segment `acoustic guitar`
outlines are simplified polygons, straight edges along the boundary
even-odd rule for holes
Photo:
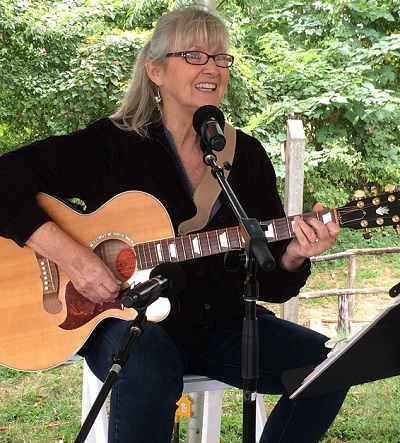
[[[80,244],[85,245],[99,256],[123,283],[120,295],[113,303],[94,304],[76,291],[65,273],[51,261],[37,254],[27,247],[21,248],[12,241],[0,237],[0,294],[2,305],[0,324],[0,364],[15,369],[33,371],[50,368],[61,364],[73,356],[86,341],[97,324],[105,318],[113,317],[132,321],[138,313],[133,309],[124,307],[121,301],[126,289],[146,280],[152,268],[164,262],[179,262],[244,248],[244,242],[237,227],[175,237],[170,218],[162,204],[148,193],[130,191],[117,195],[91,214],[82,214],[56,199],[45,194],[37,194],[37,200],[59,226]],[[400,192],[393,192],[382,195],[353,201],[340,208],[302,214],[305,220],[315,217],[324,222],[334,221],[343,228],[366,229],[390,225],[397,226],[400,222]],[[269,242],[293,238],[293,216],[260,223]],[[168,299],[161,297],[147,309],[148,321],[160,321],[168,315],[170,306]]]

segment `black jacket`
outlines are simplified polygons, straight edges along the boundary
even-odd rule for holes
[[[135,133],[121,130],[107,117],[89,125],[85,129],[63,136],[53,136],[0,157],[0,235],[12,239],[22,247],[33,231],[51,218],[36,203],[35,195],[39,192],[62,198],[78,198],[84,201],[89,213],[98,208],[115,195],[128,190],[139,190],[153,195],[165,206],[175,230],[181,222],[194,216],[196,209],[181,167],[166,137],[162,126],[151,127],[151,138],[142,139]],[[177,307],[163,323],[166,328],[182,332],[189,331],[196,336],[217,327],[232,329],[240,327],[244,312],[243,285],[246,274],[244,269],[233,273],[225,271],[223,254],[181,262],[186,274],[186,286],[178,296]],[[229,183],[247,215],[262,221],[285,217],[276,186],[274,169],[261,144],[253,138],[237,130],[236,151],[229,177]],[[276,241],[268,245],[276,261],[274,271],[258,273],[260,287],[259,300],[273,302],[283,302],[298,294],[310,272],[310,263],[307,259],[302,269],[296,272],[288,272],[280,267],[279,258],[287,246],[287,241]],[[208,231],[238,225],[237,220],[229,204],[221,192],[219,209],[204,230]]]

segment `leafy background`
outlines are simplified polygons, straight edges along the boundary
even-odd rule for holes
[[[217,13],[227,24],[230,31],[235,62],[228,91],[221,108],[232,124],[260,138],[274,163],[279,177],[279,187],[283,189],[284,168],[281,164],[279,142],[286,138],[286,120],[291,113],[303,121],[308,142],[305,163],[305,210],[309,210],[315,201],[321,201],[327,206],[341,206],[355,190],[377,186],[381,191],[386,183],[399,184],[400,145],[399,128],[400,115],[399,72],[400,61],[399,0],[247,0],[221,0]],[[167,10],[194,2],[163,0],[132,1],[124,0],[3,0],[0,6],[0,153],[45,136],[73,131],[84,126],[89,122],[113,112],[120,101],[130,79],[132,65],[139,49],[148,38],[157,18]]]
[[[292,114],[303,121],[307,138],[305,165],[305,210],[309,210],[314,201],[321,201],[327,206],[341,206],[355,189],[383,188],[386,183],[399,184],[400,149],[399,126],[400,116],[399,59],[400,49],[399,0],[219,0],[218,13],[229,27],[235,59],[229,89],[221,108],[228,119],[236,126],[258,137],[271,157],[278,173],[279,187],[283,189],[284,170],[281,163],[279,142],[285,138],[287,117]],[[139,49],[148,38],[156,20],[163,12],[189,2],[162,0],[0,0],[0,154],[49,135],[70,132],[114,111],[130,79],[132,65]],[[1,368],[0,375],[0,443],[73,442],[79,430],[82,368],[79,363],[36,374],[28,374]],[[352,388],[342,411],[323,440],[328,443],[352,442],[357,443],[399,441],[400,394],[398,377]],[[364,285],[380,286],[399,279],[397,253],[385,259],[360,263],[358,287]],[[222,442],[240,441],[241,409],[230,396],[224,403]],[[336,287],[346,276],[345,264],[340,269],[335,265],[314,273],[310,285],[322,289],[333,280]],[[350,230],[344,230],[331,252],[338,252],[350,247],[361,247],[362,237],[352,238]],[[326,312],[326,300],[302,301],[301,309],[309,309],[314,317],[320,306]],[[374,237],[368,242],[370,247],[390,246],[396,236]],[[275,400],[267,398],[267,409],[272,409]],[[371,305],[365,297],[359,306]]]

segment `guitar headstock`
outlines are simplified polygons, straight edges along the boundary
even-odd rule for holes
[[[376,188],[372,188],[372,192],[373,196],[367,198],[364,191],[356,191],[353,201],[340,208],[337,209],[339,223],[341,227],[356,229],[365,229],[364,237],[367,239],[372,237],[370,230],[372,228],[381,228],[382,235],[386,235],[385,226],[393,226],[396,232],[400,235],[400,190],[393,185],[389,185],[385,187],[386,193],[378,195]]]

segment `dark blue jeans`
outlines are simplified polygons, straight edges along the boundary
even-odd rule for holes
[[[147,323],[144,333],[133,343],[129,358],[112,389],[109,431],[109,443],[170,443],[177,401],[181,396],[183,385],[182,377],[184,373],[205,375],[238,387],[244,386],[241,376],[241,331],[220,330],[213,332],[209,345],[197,353],[191,353],[179,339],[170,336],[158,324]],[[327,350],[324,345],[326,337],[306,328],[270,315],[260,315],[258,319],[260,340],[260,376],[257,382],[258,392],[282,395],[269,417],[261,439],[261,443],[314,443],[320,440],[336,416],[346,395],[347,390],[290,401],[281,382],[281,373],[285,370],[319,363],[326,358]],[[103,381],[107,375],[111,364],[110,356],[122,348],[127,339],[130,322],[114,319],[102,332],[85,357],[95,374]]]

